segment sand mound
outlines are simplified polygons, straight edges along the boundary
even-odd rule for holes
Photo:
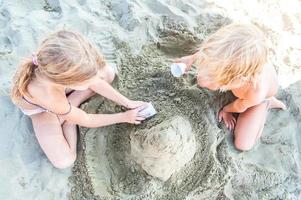
[[[194,155],[196,150],[196,146],[194,136],[191,127],[190,122],[186,119],[180,116],[177,116],[165,121],[158,125],[151,128],[152,129],[139,131],[130,135],[131,143],[131,154],[133,158],[148,174],[159,178],[164,181],[165,181],[176,171],[180,170],[185,164],[191,160]]]

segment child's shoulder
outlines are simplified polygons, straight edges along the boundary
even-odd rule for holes
[[[247,87],[244,97],[244,98],[256,101],[260,101],[265,99],[265,98],[269,92],[272,84],[277,84],[273,82],[276,82],[277,76],[276,72],[274,68],[271,64],[266,64],[262,72],[256,81],[256,83],[255,84],[251,83],[250,82],[249,87]]]
[[[263,91],[265,91],[262,85],[261,81],[259,81],[254,85],[252,84],[246,92],[245,95],[245,99],[249,99],[251,101],[258,102],[256,101],[261,101],[263,100],[265,96],[265,92]]]
[[[44,86],[33,81],[28,85],[27,90],[31,97],[29,99],[38,104],[40,104],[46,106],[46,107],[51,106],[51,107],[54,106],[55,107],[61,104],[61,102],[63,102],[67,101],[67,99],[65,95],[61,95],[61,94],[55,91],[51,91],[47,90]]]
[[[259,102],[263,100],[265,95],[264,94],[263,89],[260,82],[259,84],[258,81],[255,85],[252,83],[248,83],[243,86],[240,88],[232,90],[233,93],[237,98],[247,100],[253,102]]]

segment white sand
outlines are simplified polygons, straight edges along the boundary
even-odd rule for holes
[[[53,168],[40,149],[34,136],[30,122],[9,100],[7,96],[11,78],[18,63],[22,57],[31,55],[41,40],[49,33],[64,27],[79,31],[101,47],[108,60],[117,63],[115,53],[116,47],[112,44],[115,40],[127,42],[132,53],[139,54],[142,45],[158,41],[158,28],[162,28],[162,15],[168,16],[188,25],[188,29],[192,31],[196,28],[198,16],[203,12],[213,16],[218,13],[235,21],[244,21],[249,20],[261,26],[267,34],[270,41],[271,61],[277,69],[281,86],[287,89],[280,96],[289,104],[289,112],[283,112],[273,111],[269,118],[261,140],[252,151],[240,154],[234,150],[231,136],[227,135],[226,150],[237,165],[231,167],[235,172],[229,171],[229,178],[224,191],[227,197],[231,199],[241,199],[243,194],[246,199],[269,199],[279,197],[287,199],[300,199],[301,188],[300,184],[301,164],[300,112],[301,106],[300,91],[301,69],[301,27],[300,2],[296,0],[287,1],[283,0],[276,1],[210,0],[201,4],[199,0],[183,1],[169,1],[159,0],[151,1],[115,0],[110,3],[104,0],[80,0],[76,2],[60,1],[61,12],[49,12],[44,9],[45,1],[0,1],[0,138],[0,199],[66,199],[70,190],[68,180],[71,170],[58,170]],[[205,192],[200,194],[191,192],[187,199],[199,199],[206,196],[210,197],[210,193]],[[211,149],[217,148],[219,138],[215,139]],[[197,31],[199,39],[204,36]],[[270,180],[266,177],[275,177]]]
[[[0,199],[26,199],[30,200],[35,199],[66,199],[68,192],[69,194],[68,177],[71,173],[70,170],[58,170],[52,167],[40,148],[34,135],[29,119],[22,114],[10,101],[8,97],[0,96],[0,117],[1,121],[0,130],[0,164],[1,168],[0,173]]]

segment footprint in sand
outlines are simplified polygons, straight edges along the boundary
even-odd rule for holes
[[[0,12],[0,27],[5,28],[10,21],[11,18],[10,15],[9,11],[6,9],[2,9]]]
[[[10,54],[13,50],[13,46],[11,40],[6,36],[0,35],[0,55]]]

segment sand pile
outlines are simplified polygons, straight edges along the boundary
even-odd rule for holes
[[[180,116],[177,116],[165,121],[158,125],[153,127],[148,130],[144,130],[133,133],[130,135],[131,147],[131,155],[136,162],[141,166],[143,170],[153,177],[157,177],[163,181],[168,180],[173,173],[179,170],[188,162],[192,159],[195,153],[196,149],[195,139],[191,128],[190,121]]]

